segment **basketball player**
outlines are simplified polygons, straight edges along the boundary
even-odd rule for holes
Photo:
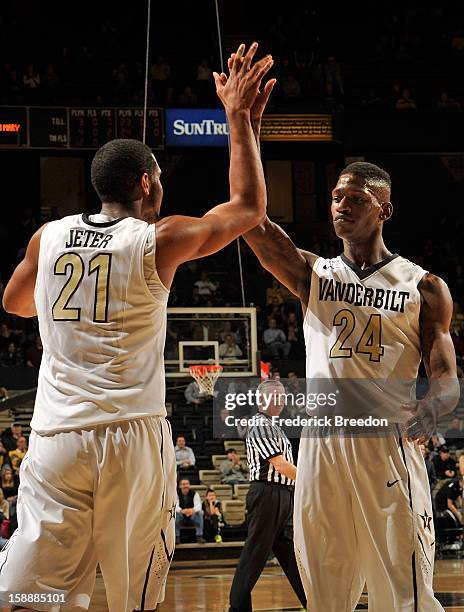
[[[24,260],[15,271],[4,293],[3,303],[6,310],[24,317],[38,316],[44,350],[33,419],[29,452],[21,464],[17,530],[0,557],[0,602],[37,610],[60,610],[61,594],[68,605],[88,609],[98,562],[102,571],[110,611],[153,610],[163,598],[168,568],[173,555],[176,496],[176,466],[170,428],[166,421],[163,354],[169,288],[178,264],[214,253],[257,224],[264,217],[266,194],[261,162],[250,121],[250,108],[258,95],[266,102],[275,81],[270,81],[260,94],[260,82],[273,63],[270,55],[251,65],[258,45],[253,44],[246,54],[241,44],[228,82],[224,86],[216,73],[216,90],[225,107],[230,128],[230,201],[212,208],[203,218],[173,216],[159,220],[162,192],[159,167],[149,148],[136,140],[117,140],[107,143],[96,154],[92,164],[92,183],[102,202],[101,214],[70,216],[42,227],[31,239]]]
[[[244,237],[263,266],[300,299],[305,313],[304,327],[307,355],[307,379],[376,379],[389,382],[397,390],[394,381],[415,381],[422,358],[430,383],[430,390],[423,400],[410,402],[410,395],[397,393],[388,432],[380,437],[319,435],[302,437],[297,470],[294,524],[296,553],[310,611],[342,612],[354,610],[366,580],[370,612],[443,611],[433,594],[434,533],[427,472],[417,442],[428,439],[434,431],[438,416],[454,409],[459,397],[455,354],[449,331],[452,309],[451,295],[444,281],[386,248],[382,236],[383,225],[392,215],[390,175],[372,163],[353,163],[343,170],[332,193],[331,213],[336,234],[343,242],[343,254],[332,259],[325,259],[296,247],[282,229],[267,218]],[[380,397],[374,391],[360,399],[360,408],[367,412]],[[383,396],[388,404],[388,384]]]

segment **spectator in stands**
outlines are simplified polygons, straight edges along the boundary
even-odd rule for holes
[[[186,446],[186,440],[184,436],[178,436],[176,440],[175,452],[177,468],[180,470],[190,468],[195,466],[195,456],[193,451],[190,447]]]
[[[464,31],[460,29],[453,35],[450,41],[450,46],[453,51],[456,55],[456,56],[460,57],[464,56]]]
[[[435,469],[435,465],[431,459],[430,454],[427,448],[424,444],[420,444],[420,449],[423,456],[427,471],[430,488],[432,490],[434,486],[437,481],[437,478]]]
[[[27,452],[28,446],[26,437],[22,436],[17,440],[17,446],[15,450],[9,451],[10,462],[15,474],[19,475],[19,471],[21,463],[23,459]]]
[[[197,81],[207,81],[210,85],[212,80],[213,76],[212,70],[209,62],[207,59],[203,59],[197,67]]]
[[[112,73],[112,77],[114,88],[115,101],[119,104],[123,104],[127,102],[129,97],[129,72],[128,67],[126,63],[122,62],[115,68]]]
[[[9,502],[6,500],[2,489],[0,489],[0,526],[4,519],[9,519],[10,515],[10,513]]]
[[[23,85],[26,97],[26,101],[31,102],[36,102],[38,99],[38,95],[40,90],[41,82],[41,78],[39,72],[31,62],[28,66],[23,76]]]
[[[204,403],[207,397],[201,393],[198,383],[196,381],[192,381],[186,388],[184,393],[187,403],[196,405],[200,405]]]
[[[269,321],[269,327],[264,331],[263,338],[266,348],[270,351],[273,358],[278,359],[281,353],[284,359],[288,358],[291,346],[282,330],[277,327],[277,321],[272,317]]]
[[[0,468],[4,466],[2,465],[10,464],[10,457],[8,452],[5,448],[4,444],[0,441]]]
[[[193,107],[197,106],[198,102],[198,97],[193,91],[191,85],[186,85],[178,97],[178,103],[183,107]]]
[[[222,538],[220,532],[222,521],[222,514],[220,501],[217,500],[216,492],[212,489],[207,489],[206,497],[202,505],[204,524],[203,538],[208,542],[214,541],[217,543],[222,543]]]
[[[303,332],[295,312],[290,312],[287,319],[287,339],[291,346],[289,356],[292,359],[299,359],[305,357],[305,350]]]
[[[242,340],[240,334],[236,331],[232,330],[232,325],[231,321],[225,321],[222,325],[219,334],[219,338],[224,344],[226,335],[231,335],[233,339],[236,344],[240,344]]]
[[[445,437],[447,445],[460,449],[464,447],[464,430],[462,426],[462,421],[457,418],[453,418],[450,425],[449,429],[445,432]]]
[[[297,373],[291,370],[287,375],[288,380],[285,386],[288,395],[283,412],[284,417],[291,416],[289,417],[294,417],[298,414],[304,415],[305,411],[305,407],[302,403],[301,398],[305,391],[305,381],[299,379]]]
[[[150,77],[155,81],[168,81],[171,77],[171,66],[167,62],[162,55],[158,55],[156,59],[155,63],[150,66]]]
[[[344,96],[344,89],[343,82],[340,65],[337,61],[335,56],[332,55],[327,58],[327,62],[325,66],[325,73],[326,87],[327,91],[337,99]]]
[[[5,367],[20,367],[24,365],[24,362],[21,349],[16,346],[14,342],[10,342],[7,347],[6,351],[0,354],[0,366]]]
[[[171,66],[165,60],[163,56],[158,56],[154,64],[150,68],[150,78],[152,79],[155,101],[159,103],[163,104],[169,101],[172,95],[172,88],[171,84],[172,76]]]
[[[49,103],[56,103],[59,91],[60,84],[60,80],[58,75],[53,64],[48,64],[44,80],[44,85],[47,101]]]
[[[16,105],[24,102],[21,84],[17,69],[13,66],[9,66],[7,73],[7,78],[4,89],[6,96],[5,102],[8,104]]]
[[[236,449],[232,448],[227,451],[227,459],[221,463],[220,469],[222,474],[222,483],[233,485],[248,482],[248,472],[246,468],[242,463],[237,453]]]
[[[219,357],[222,359],[231,359],[238,358],[242,356],[242,351],[235,341],[231,334],[227,334],[225,337],[225,342],[219,345]]]
[[[450,453],[447,446],[441,446],[439,451],[439,455],[434,458],[434,463],[437,477],[439,480],[447,478],[454,478],[456,475],[456,461],[450,457]]]
[[[43,348],[40,336],[41,335],[37,334],[34,339],[34,344],[27,349],[25,353],[26,364],[28,367],[32,367],[39,368],[41,361],[43,353]]]
[[[272,297],[272,303],[266,308],[267,312],[267,320],[271,319],[271,318],[275,319],[278,327],[283,328],[286,324],[286,319],[287,319],[284,305],[278,303],[278,297]]]
[[[396,102],[395,106],[396,110],[402,111],[407,110],[418,110],[415,102],[412,98],[409,89],[403,89],[401,96]]]
[[[435,497],[435,507],[438,518],[450,518],[451,522],[447,526],[451,528],[464,524],[463,516],[457,505],[457,501],[461,500],[460,506],[462,509],[463,476],[461,476],[447,480],[438,491]]]
[[[218,284],[213,283],[208,277],[207,271],[202,271],[199,280],[194,283],[198,289],[198,293],[200,297],[204,299],[210,297],[214,295],[218,288]]]
[[[287,389],[295,395],[299,393],[304,392],[304,381],[302,382],[295,371],[289,371],[287,375],[288,382]]]
[[[212,70],[209,62],[207,59],[203,59],[197,67],[197,81],[196,86],[198,94],[198,99],[201,104],[206,103],[211,100],[212,94],[213,89],[211,85],[213,77],[212,76]]]
[[[16,501],[18,492],[18,481],[14,474],[13,470],[9,464],[7,464],[2,467],[1,474],[1,488],[7,501],[12,502]]]
[[[284,302],[284,293],[282,287],[278,281],[274,279],[272,282],[272,286],[266,289],[266,305],[268,306],[276,304],[279,305]],[[277,301],[274,300],[275,297]]]
[[[428,448],[431,454],[431,458],[434,460],[439,454],[440,447],[446,444],[445,438],[438,432],[431,437],[428,443]]]
[[[440,98],[437,104],[437,110],[453,110],[460,109],[461,106],[460,103],[453,98],[448,96],[447,92],[443,92],[440,94]]]
[[[191,488],[189,479],[181,478],[177,492],[176,521],[175,529],[176,533],[176,544],[180,543],[180,530],[181,526],[195,526],[197,543],[204,543],[203,532],[203,515],[200,495]]]
[[[14,340],[14,336],[12,332],[7,323],[2,323],[0,326],[0,352],[6,351],[7,348],[10,342]]]
[[[199,291],[198,287],[194,286],[192,289],[192,293],[191,297],[189,301],[189,305],[194,307],[195,306],[203,306],[204,304],[204,299],[199,295]]]
[[[18,440],[23,436],[22,432],[22,428],[21,424],[17,422],[13,422],[10,427],[4,430],[1,435],[0,438],[7,452],[11,451],[16,449]]]
[[[301,86],[296,77],[292,73],[283,79],[282,84],[282,90],[285,100],[291,101],[295,100],[301,96]]]
[[[241,437],[236,426],[232,424],[228,421],[226,421],[227,417],[231,416],[231,411],[226,408],[222,408],[217,416],[217,413],[214,414],[214,437],[224,439],[236,439]]]

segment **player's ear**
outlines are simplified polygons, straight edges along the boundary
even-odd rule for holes
[[[380,213],[379,218],[382,222],[386,221],[392,217],[393,213],[393,206],[391,202],[382,202],[381,205],[381,209]]]
[[[144,194],[147,195],[150,193],[151,186],[150,179],[148,173],[144,173],[142,176],[141,180],[141,184]]]

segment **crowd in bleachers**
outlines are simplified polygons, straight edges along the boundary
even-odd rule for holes
[[[0,433],[0,477],[1,481],[0,488],[0,539],[8,538],[17,526],[16,509],[19,481],[19,475],[21,463],[26,454],[28,447],[28,439],[23,433],[21,424],[13,422],[10,426]]]
[[[293,9],[286,3],[267,13],[250,4],[243,33],[228,24],[229,8],[223,2],[223,41],[227,52],[252,34],[276,57],[275,73],[278,78],[278,86],[272,101],[274,107],[336,112],[353,109],[411,112],[422,109],[445,111],[458,111],[464,103],[464,87],[452,74],[461,71],[464,63],[464,30],[455,17],[459,10],[457,1],[428,6],[407,4],[384,7],[382,18],[367,6],[360,21],[347,6],[329,14],[324,6],[309,7],[295,1]],[[93,20],[84,19],[85,9],[75,16],[75,30],[87,33],[82,39],[69,32],[64,14],[50,14],[49,19],[41,19],[40,44],[35,27],[34,6],[29,7],[30,19],[22,20],[20,11],[5,2],[0,10],[0,26],[3,32],[2,51],[3,62],[0,71],[0,104],[66,104],[141,106],[144,94],[145,24],[140,15],[121,17],[99,13],[99,6],[92,5]],[[176,9],[175,4],[158,8],[148,74],[149,105],[199,107],[216,104],[212,84],[212,70],[220,67],[213,9],[204,12],[185,5]],[[194,52],[187,57],[179,51],[172,35],[172,22],[176,22],[176,33]],[[135,37],[138,44],[128,44]]]

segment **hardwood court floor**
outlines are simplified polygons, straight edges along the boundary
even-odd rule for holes
[[[159,606],[159,612],[223,612],[227,610],[228,595],[234,567],[214,567],[207,562],[202,561],[199,569],[177,565],[169,574],[165,602]],[[299,610],[298,602],[279,566],[266,568],[253,592],[253,604],[255,612],[287,612]],[[438,560],[436,564],[434,585],[437,595],[447,612],[464,612],[464,560]],[[98,575],[95,591],[90,608],[91,612],[108,612],[104,587],[100,574]],[[367,598],[364,594],[356,610],[367,610]]]

